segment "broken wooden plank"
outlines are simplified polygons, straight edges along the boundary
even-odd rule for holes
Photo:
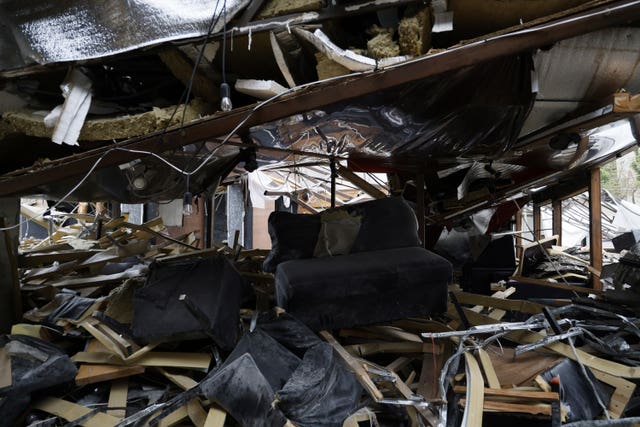
[[[542,415],[550,417],[552,413],[551,404],[521,404],[501,402],[489,401],[487,400],[482,403],[482,412],[489,412],[512,413],[523,413],[531,415]],[[460,405],[466,407],[466,399],[460,399]]]
[[[33,407],[37,409],[62,418],[68,421],[74,421],[93,412],[92,410],[83,406],[64,400],[52,397],[46,397],[36,402]],[[78,424],[86,427],[112,427],[117,425],[121,420],[105,413],[97,412],[94,415]]]
[[[489,388],[496,389],[500,389],[500,383],[497,376],[489,355],[484,349],[478,349],[477,354],[483,369]]]
[[[556,283],[538,279],[520,276],[513,276],[508,279],[524,283],[540,286],[566,290],[584,294],[593,294],[600,295],[604,292],[601,290],[590,288],[585,288],[577,286],[560,283]]]
[[[7,351],[4,347],[0,349],[0,389],[11,386],[12,384],[12,374],[11,359],[7,352]]]
[[[124,366],[100,364],[83,364],[78,368],[78,372],[75,379],[76,385],[81,386],[107,381],[110,381],[119,378],[127,378],[133,375],[136,375],[144,373],[144,366],[137,365],[129,366]]]
[[[591,371],[598,380],[611,386],[615,389],[608,406],[609,415],[616,420],[621,417],[627,405],[634,393],[636,387],[635,383],[626,380],[600,371],[596,369],[591,369]]]
[[[197,398],[192,400],[187,403],[187,412],[190,420],[191,420],[195,427],[204,427],[206,422],[207,414],[203,408],[199,398]]]
[[[75,378],[75,382],[79,386],[118,379],[144,373],[145,367],[136,365],[128,366],[121,366],[106,364],[81,364],[78,369],[78,372]],[[90,340],[86,348],[86,352],[104,351],[105,347],[96,340]]]
[[[223,427],[226,419],[226,412],[220,409],[215,407],[211,407],[208,412],[204,427]]]
[[[157,425],[159,427],[171,427],[175,425],[188,418],[189,414],[187,408],[186,404],[176,409],[165,417],[160,420]]]
[[[112,382],[109,397],[107,414],[120,419],[124,419],[126,415],[127,400],[128,392],[128,378],[122,378]]]
[[[320,336],[332,346],[336,352],[350,368],[354,373],[356,377],[363,387],[375,401],[381,401],[384,397],[380,391],[375,385],[364,368],[345,348],[341,346],[329,332],[324,330],[319,332]]]
[[[378,342],[358,344],[346,346],[345,348],[350,354],[361,357],[381,353],[431,353],[440,354],[442,351],[442,345],[440,344],[409,342],[404,341],[402,342]]]
[[[456,298],[460,304],[477,305],[470,310],[479,313],[481,310],[476,309],[476,306],[497,308],[509,311],[518,311],[527,314],[538,314],[542,312],[543,305],[524,300],[514,300],[498,298],[482,295],[464,292],[454,292]]]
[[[176,385],[184,390],[192,389],[194,387],[198,385],[198,382],[189,377],[185,375],[176,374],[168,372],[162,368],[156,368],[161,374],[167,378]]]
[[[514,401],[523,401],[550,402],[559,401],[559,394],[555,392],[533,391],[525,391],[514,389],[504,389],[484,388],[484,396],[485,400],[497,400],[496,398]],[[454,386],[454,392],[459,393],[466,393],[467,387],[463,386]]]
[[[467,382],[466,399],[469,403],[465,408],[462,424],[468,427],[482,427],[484,392],[484,383],[479,365],[474,356],[470,352],[464,353],[466,365],[466,376]]]
[[[128,355],[124,353],[123,349],[108,336],[101,331],[96,328],[90,321],[83,321],[78,325],[83,328],[88,332],[99,342],[107,349],[111,352],[119,357],[124,360]]]
[[[365,192],[367,194],[376,199],[386,198],[384,197],[388,196],[382,191],[375,186],[359,176],[347,168],[340,165],[337,170],[338,174],[343,178],[349,181]]]
[[[209,366],[211,358],[209,354],[195,353],[151,352],[135,359],[132,363],[140,366],[153,367],[169,367],[206,370]],[[111,364],[121,366],[126,365],[128,362],[111,353],[99,352],[79,352],[71,358],[75,362],[97,364]]]

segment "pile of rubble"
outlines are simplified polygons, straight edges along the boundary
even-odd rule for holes
[[[24,305],[31,308],[0,343],[0,414],[7,425],[48,426],[131,426],[135,425],[254,426],[335,426],[514,425],[557,425],[594,420],[637,422],[636,382],[640,375],[640,331],[634,310],[619,304],[586,298],[558,301],[555,307],[508,298],[516,289],[503,289],[491,297],[453,291],[447,314],[327,331],[314,331],[273,304],[273,276],[260,270],[266,251],[246,251],[236,245],[197,250],[192,244],[165,236],[160,219],[138,225],[107,218],[83,223],[82,232],[73,238],[85,241],[83,249],[74,249],[66,242],[30,250],[18,257]]]

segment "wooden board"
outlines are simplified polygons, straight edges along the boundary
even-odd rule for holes
[[[128,377],[144,373],[146,367],[142,366],[117,366],[105,364],[81,364],[75,377],[75,381],[78,386],[113,380],[115,379]]]
[[[594,369],[590,369],[598,380],[615,388],[614,392],[611,398],[608,408],[609,413],[612,418],[616,419],[620,418],[633,394],[637,385],[634,383]]]
[[[491,388],[496,389],[500,389],[500,383],[492,363],[490,357],[487,352],[483,349],[478,349],[477,354],[481,364],[483,371],[485,375],[487,385]]]
[[[385,353],[429,353],[442,354],[442,344],[436,344],[429,343],[419,342],[421,343],[404,341],[402,342],[377,342],[351,345],[344,347],[350,354],[361,357],[374,354]]]
[[[11,359],[7,353],[6,348],[0,348],[0,388],[11,386],[12,382],[12,374]]]
[[[504,389],[484,388],[484,394],[485,400],[499,400],[504,399],[504,400],[527,401],[529,400],[539,402],[543,402],[547,403],[557,401],[559,400],[559,394],[555,392],[533,391],[526,391],[514,389]],[[466,387],[462,386],[454,386],[454,392],[459,393],[466,393]]]
[[[320,336],[331,345],[338,354],[354,373],[356,377],[363,387],[375,401],[381,401],[384,397],[380,391],[375,385],[362,365],[343,347],[342,347],[328,331],[320,331]]]
[[[137,365],[127,366],[120,366],[108,364],[80,364],[75,380],[76,384],[79,386],[122,378],[144,373],[145,367]],[[96,340],[90,340],[85,351],[89,352],[105,351],[104,347]]]
[[[198,369],[205,370],[209,367],[211,356],[207,354],[199,353],[184,353],[162,352],[150,352],[136,359],[134,363],[138,365],[150,367],[170,367],[190,369]],[[125,365],[127,362],[110,353],[98,352],[94,353],[84,352],[79,352],[71,358],[75,362],[98,364],[104,364]]]
[[[203,408],[200,399],[196,398],[187,403],[187,411],[189,418],[193,424],[197,427],[204,427],[206,422],[207,414]]]
[[[466,365],[466,375],[468,387],[466,399],[469,403],[465,408],[463,419],[463,424],[467,427],[482,427],[484,392],[484,384],[479,365],[474,356],[470,352],[464,353]]]
[[[109,408],[106,413],[119,419],[124,419],[126,415],[127,400],[128,392],[128,378],[122,378],[112,382],[109,396],[108,405]]]
[[[184,390],[190,389],[198,385],[198,382],[189,377],[185,375],[176,374],[168,372],[164,369],[160,368],[155,369],[176,385]]]
[[[223,427],[226,419],[226,412],[217,408],[213,407],[209,409],[205,423],[204,427]]]
[[[549,417],[551,416],[551,404],[519,404],[502,402],[488,401],[489,400],[483,402],[483,412],[519,413],[523,413],[533,415],[541,415]],[[460,399],[460,404],[465,407],[466,404],[466,399]]]
[[[34,408],[62,418],[69,421],[74,421],[92,412],[92,410],[80,405],[64,400],[51,397],[47,397],[33,404]],[[88,427],[112,427],[117,425],[121,420],[105,413],[98,412],[78,425]]]

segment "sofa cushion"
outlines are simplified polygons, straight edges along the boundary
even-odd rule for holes
[[[325,328],[332,329],[391,320],[417,315],[423,315],[446,310],[447,287],[452,279],[452,268],[450,263],[438,255],[419,247],[410,247],[348,254],[340,257],[306,259],[284,262],[278,267],[275,278],[277,304],[314,330]]]
[[[417,231],[418,226],[416,217],[410,206],[400,197],[388,197],[350,206],[350,210],[363,217],[358,236],[351,249],[351,253],[416,246],[422,246]]]
[[[313,257],[323,257],[349,254],[359,232],[361,224],[361,217],[354,214],[352,215],[347,211],[343,209],[338,209],[334,210],[328,210],[320,214],[321,222],[321,227]]]
[[[268,231],[271,238],[272,246],[271,251],[264,261],[263,266],[264,271],[271,272],[275,272],[277,265],[282,262],[290,260],[308,258],[313,257],[315,247],[317,242],[321,224],[319,215],[291,214],[293,213],[275,211],[270,214],[268,221]]]

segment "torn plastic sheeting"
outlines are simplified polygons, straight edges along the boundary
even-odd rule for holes
[[[77,373],[76,365],[57,347],[43,340],[33,337],[18,335],[7,335],[0,338],[0,346],[5,349],[11,359],[11,367],[12,385],[0,389],[0,424],[12,425],[13,420],[23,411],[30,401],[30,393],[73,381]]]
[[[541,375],[548,383],[553,377],[560,376],[560,399],[563,405],[567,408],[569,421],[591,420],[603,412],[594,394],[596,391],[606,406],[609,402],[612,393],[605,393],[598,381],[587,368],[587,373],[590,378],[590,382],[595,385],[596,390],[594,390],[581,372],[577,363],[567,359],[557,365],[541,374]]]
[[[3,19],[0,31],[0,70],[16,69],[37,63],[42,64],[84,60],[112,55],[159,43],[207,35],[209,24],[213,15],[218,16],[211,32],[216,33],[222,29],[224,23],[222,18],[224,7],[227,21],[248,4],[249,0],[227,0],[223,2],[212,0],[190,0],[174,1],[140,0],[133,1],[117,0],[98,2],[87,0],[75,0],[63,2],[43,2],[39,0],[8,0],[0,3],[0,15]]]
[[[233,351],[224,362],[223,368],[245,354],[250,354],[256,365],[270,385],[275,390],[280,389],[287,381],[301,362],[299,358],[285,348],[273,338],[268,335],[259,329],[254,331],[244,334]]]
[[[203,327],[178,298],[184,293],[208,318],[210,331],[216,339],[216,343],[226,349],[231,349],[235,345],[239,320],[239,312],[241,303],[248,291],[246,283],[226,258],[220,256],[211,258],[182,260],[152,264],[150,274],[144,287],[135,291],[134,300],[133,332],[136,337],[147,342],[174,339],[187,339],[203,337],[204,332]]]
[[[76,320],[89,308],[96,302],[96,299],[77,296],[73,296],[68,299],[61,305],[51,312],[45,321],[53,324],[61,318]]]
[[[244,354],[228,365],[220,369],[203,380],[200,385],[200,389],[205,396],[219,404],[243,426],[261,427],[284,426],[287,419],[279,409],[272,407],[274,392],[269,383],[257,366],[251,355]]]
[[[443,75],[439,75],[378,93],[357,98],[352,102],[335,104],[322,111],[313,111],[254,127],[250,131],[251,137],[263,146],[336,154],[354,150],[363,154],[384,156],[393,155],[497,155],[509,149],[516,139],[534,100],[534,95],[531,91],[530,72],[533,63],[529,54],[492,60]],[[332,147],[326,142],[333,141]]]
[[[278,407],[297,425],[303,427],[321,426],[330,427],[341,427],[346,418],[357,409],[357,405],[362,392],[362,388],[352,373],[346,369],[342,361],[337,358],[332,347],[328,344],[321,342],[306,352],[301,364],[282,389],[277,392]]]

